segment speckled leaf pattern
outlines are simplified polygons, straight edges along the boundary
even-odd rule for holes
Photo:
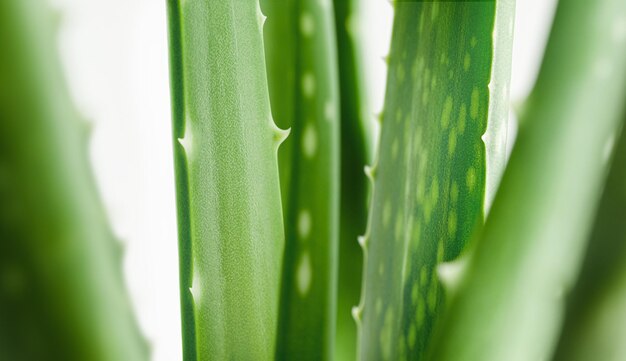
[[[278,125],[282,128],[291,128],[291,134],[279,151],[279,167],[282,189],[286,239],[279,318],[276,359],[321,360],[332,359],[335,332],[339,225],[339,95],[333,10],[331,1],[307,0],[268,0],[262,2],[264,12],[268,17],[264,28],[272,111]]]
[[[174,143],[176,165],[184,355],[185,360],[270,360],[274,358],[274,347],[277,324],[280,278],[284,241],[277,159],[277,147],[287,134],[274,126],[271,114],[266,74],[262,32],[264,18],[257,0],[169,0],[169,11]]]
[[[355,27],[363,20],[360,9],[365,0],[334,0],[340,82],[341,150],[341,208],[337,313],[337,322],[335,356],[335,360],[346,361],[355,360],[357,332],[355,323],[351,314],[351,308],[358,304],[361,292],[363,261],[363,253],[357,241],[366,228],[368,207],[369,183],[363,171],[366,165],[371,164],[373,149],[373,126],[374,115],[368,105],[366,94],[366,78],[363,73],[363,53],[362,49],[364,38]]]
[[[0,165],[0,360],[24,361],[37,360],[97,361],[148,360],[149,347],[141,335],[132,313],[131,303],[124,286],[122,267],[123,249],[107,223],[107,218],[96,188],[88,158],[89,126],[74,107],[63,78],[56,47],[58,19],[45,1],[36,0],[0,1]]]
[[[488,168],[485,142],[490,112],[490,87],[493,96],[506,101],[506,87],[496,89],[490,85],[494,50],[493,34],[496,14],[496,3],[492,1],[478,2],[396,2],[385,109],[382,118],[382,131],[377,162],[370,170],[374,186],[373,201],[368,230],[363,240],[366,258],[364,287],[362,303],[355,311],[355,316],[360,324],[359,353],[362,360],[422,359],[446,299],[436,271],[437,265],[457,258],[483,220]],[[493,115],[489,122],[505,124],[506,111]],[[503,139],[497,139],[497,148],[490,156],[503,157]]]
[[[521,110],[518,136],[499,189],[485,225],[467,262],[446,313],[446,319],[437,335],[431,359],[441,361],[522,361],[551,359],[562,326],[566,301],[578,276],[607,173],[611,148],[621,129],[626,95],[626,37],[623,29],[626,16],[626,3],[622,0],[604,0],[591,2],[560,0],[541,69],[534,88]],[[589,359],[609,360],[602,355],[595,355]]]

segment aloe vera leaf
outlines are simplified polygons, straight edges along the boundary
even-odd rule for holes
[[[492,166],[504,163],[505,143],[502,131],[507,120],[506,103],[497,106],[492,103],[506,101],[510,61],[510,46],[505,47],[497,61],[493,33],[502,40],[510,39],[514,3],[510,1],[489,2],[396,2],[394,25],[390,55],[388,83],[377,164],[370,171],[374,186],[369,228],[363,240],[366,258],[364,288],[361,305],[355,311],[355,316],[360,323],[359,352],[361,360],[422,359],[445,303],[445,296],[435,270],[439,263],[457,258],[466,246],[471,235],[482,223],[487,189],[498,173]]]
[[[347,361],[356,359],[356,344],[357,334],[356,325],[351,315],[351,308],[358,304],[361,290],[363,262],[363,255],[356,239],[366,230],[368,203],[369,183],[362,169],[372,161],[372,128],[370,111],[367,105],[365,82],[361,60],[361,40],[355,27],[360,19],[360,0],[334,0],[340,82],[341,152],[341,199],[339,265],[335,359]]]
[[[561,337],[554,360],[596,360],[614,361],[623,360],[626,355],[626,346],[623,341],[626,327],[626,224],[623,219],[626,214],[626,133],[622,129],[622,134],[614,151],[615,155],[596,217],[588,248],[580,277],[568,301],[568,307]],[[608,162],[615,141],[613,137],[605,146],[605,156]]]
[[[296,122],[295,116],[300,94],[297,63],[298,47],[300,34],[299,27],[299,17],[296,12],[298,8],[298,0],[260,0],[263,13],[269,16],[263,28],[267,73],[272,115],[278,127],[285,129],[290,129],[291,135],[281,145],[278,154],[281,193],[283,210],[286,224],[289,218],[291,188],[293,159],[298,149],[294,149],[295,137],[295,132],[292,128]]]
[[[626,3],[620,0],[605,0],[596,2],[564,1],[559,2],[547,49],[537,82],[523,109],[517,141],[483,232],[460,280],[432,356],[432,360],[508,360],[512,361],[546,359],[552,355],[563,320],[565,298],[576,279],[606,174],[606,162],[602,161],[607,142],[616,134],[622,122],[623,101],[626,97],[626,50],[623,36],[616,36],[615,24],[623,20],[626,13]]]
[[[88,160],[88,127],[74,107],[63,79],[56,54],[56,24],[58,20],[43,0],[1,1],[0,11],[0,153],[0,360],[93,360],[97,361],[144,360],[148,358],[147,345],[139,332],[123,282],[120,244],[113,236],[97,192]]]
[[[264,30],[267,53],[270,91],[273,115],[280,127],[291,128],[292,135],[279,152],[279,166],[285,216],[285,230],[286,238],[276,355],[277,359],[319,360],[332,359],[335,334],[339,223],[339,96],[333,8],[330,1],[304,0],[290,1],[277,0],[263,2],[263,8],[268,17]]]
[[[287,134],[274,125],[271,115],[266,75],[262,33],[263,15],[257,0],[234,0],[218,1],[196,0],[169,0],[168,4],[170,31],[171,83],[173,98],[173,132],[177,188],[184,356],[185,360],[271,360],[274,356],[274,345],[277,325],[280,276],[284,244],[284,237],[277,163],[277,147]]]

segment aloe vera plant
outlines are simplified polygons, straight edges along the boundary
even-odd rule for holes
[[[562,324],[565,298],[576,280],[606,171],[606,163],[603,159],[607,144],[616,137],[622,124],[623,101],[626,97],[626,43],[620,27],[626,14],[626,2],[615,0],[592,2],[559,1],[552,31],[538,80],[520,115],[519,136],[485,227],[454,290],[454,296],[431,357],[437,360],[511,360],[546,359],[551,356]]]
[[[287,359],[487,361],[566,360],[620,360],[625,358],[626,278],[626,46],[626,3],[622,0],[560,1],[537,83],[520,109],[518,138],[504,175],[514,0],[452,1],[396,0],[385,107],[381,117],[380,145],[373,165],[361,173],[372,152],[357,29],[359,0],[167,0],[170,42],[173,137],[178,214],[181,314],[185,360],[260,360]],[[110,231],[86,157],[89,128],[73,106],[55,55],[55,18],[41,0],[0,1],[0,360],[146,360],[150,353],[134,319],[122,275],[122,247]],[[362,299],[352,312],[359,329],[349,323],[349,310],[360,294]]]
[[[0,283],[0,360],[147,360],[148,354],[147,345],[139,333],[123,283],[121,262],[122,249],[109,228],[96,190],[87,158],[88,126],[73,106],[61,76],[55,53],[55,16],[44,1],[25,0],[0,2],[0,142]]]
[[[277,147],[287,134],[274,125],[270,110],[261,30],[264,19],[258,0],[205,1],[201,0],[169,0],[168,5],[169,12],[175,155],[178,209],[184,354],[185,359],[243,359],[268,360],[273,358],[278,314],[278,302],[284,237],[277,163]]]
[[[424,355],[446,300],[436,270],[437,264],[457,258],[482,222],[486,195],[497,178],[504,160],[507,88],[508,76],[506,70],[510,61],[510,37],[513,1],[488,2],[397,2],[395,8],[394,30],[389,58],[389,76],[378,159],[369,171],[374,187],[369,227],[362,241],[366,257],[362,303],[354,312],[360,327],[360,359],[421,359]],[[504,39],[505,49],[497,49],[502,56],[495,58],[496,42],[492,34]]]
[[[350,240],[362,226],[367,186],[356,172],[369,158],[369,132],[362,94],[353,17],[356,2],[291,0],[168,1],[181,272],[184,359],[353,359],[356,349],[360,360],[510,360],[545,359],[553,355],[562,327],[565,296],[576,281],[606,171],[602,153],[611,154],[610,142],[621,129],[626,91],[626,57],[623,24],[625,5],[616,0],[602,0],[592,4],[561,2],[539,80],[523,109],[518,141],[496,197],[505,163],[508,96],[514,12],[513,0],[471,1],[397,1],[379,151],[373,166],[367,169],[373,188],[368,227],[360,241],[365,255],[360,305],[352,310],[359,327],[359,347],[354,347],[354,332],[346,323],[348,305],[355,302],[361,276],[353,269],[361,263]],[[591,325],[590,332],[604,333],[606,315],[592,318],[598,323],[579,322],[575,301],[570,314],[571,333],[563,333],[557,358],[583,346],[581,325]],[[584,303],[584,314],[604,315],[581,291],[574,296]],[[621,296],[619,274],[603,294]],[[580,287],[596,276],[584,269]],[[292,136],[277,150],[286,133],[278,128],[291,128]],[[619,180],[609,182],[607,196],[617,184]]]
[[[291,135],[279,152],[279,158],[286,237],[276,355],[277,359],[308,359],[315,360],[332,359],[334,348],[337,282],[337,252],[339,229],[339,101],[334,27],[332,6],[330,2],[298,0],[290,1],[269,0],[263,3],[263,8],[268,17],[264,29],[272,110],[279,127],[291,129]]]

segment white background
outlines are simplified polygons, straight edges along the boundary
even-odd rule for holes
[[[166,0],[51,0],[63,19],[59,39],[60,52],[74,99],[81,112],[95,124],[90,149],[96,177],[115,231],[126,246],[125,274],[142,329],[153,346],[153,361],[174,361],[182,359],[179,317],[177,246],[173,170],[171,150],[166,13]],[[517,5],[513,73],[511,90],[514,103],[521,101],[531,88],[538,68],[556,0],[520,0]],[[363,16],[360,26],[365,52],[364,57],[369,86],[370,109],[373,115],[382,109],[386,69],[382,59],[387,53],[391,31],[392,9],[387,0],[362,0]]]

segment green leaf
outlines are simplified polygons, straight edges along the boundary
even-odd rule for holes
[[[360,359],[373,360],[422,359],[447,300],[435,269],[441,263],[456,259],[465,248],[471,236],[482,223],[486,197],[497,182],[504,159],[506,121],[513,3],[509,1],[498,2],[498,18],[496,22],[496,2],[396,2],[386,99],[377,164],[371,170],[374,188],[369,227],[364,243],[366,259],[364,289],[361,306],[354,312],[360,324]],[[504,48],[494,51],[494,32]]]
[[[554,360],[594,360],[617,361],[625,359],[626,351],[623,336],[626,332],[626,325],[624,321],[626,314],[626,224],[623,219],[626,212],[626,132],[622,131],[620,139],[611,139],[605,149],[606,162],[610,160],[611,147],[617,142],[615,155],[596,217],[581,275],[568,301],[568,307],[561,337]]]
[[[285,128],[291,127],[291,135],[279,152],[279,166],[283,199],[286,238],[276,356],[277,359],[319,360],[332,359],[334,348],[336,310],[339,220],[339,126],[339,96],[334,23],[331,1],[305,0],[268,0],[263,3],[263,8],[268,17],[264,30],[272,110],[278,125]]]
[[[169,9],[174,151],[176,165],[184,355],[185,360],[231,359],[252,360],[273,360],[278,313],[280,277],[284,245],[284,237],[277,163],[277,147],[287,134],[275,127],[271,116],[266,74],[262,34],[263,15],[257,0],[169,0]]]
[[[432,356],[433,360],[475,361],[514,361],[547,359],[552,355],[563,320],[565,299],[576,280],[607,170],[604,155],[607,143],[618,133],[623,117],[623,101],[626,97],[626,45],[620,27],[626,14],[626,2],[619,0],[604,0],[595,2],[559,1],[553,28],[537,83],[522,111],[518,138],[488,219],[451,304]],[[605,359],[598,354],[591,359]]]
[[[98,196],[88,160],[87,142],[88,124],[78,116],[64,83],[56,54],[56,19],[44,0],[1,1],[0,4],[0,150],[0,360],[56,360],[83,361],[148,360],[148,348],[138,329],[124,285],[121,265],[122,249],[109,228],[104,210]]]
[[[345,361],[356,360],[356,344],[357,334],[356,325],[351,315],[351,310],[359,301],[362,281],[363,255],[357,239],[366,230],[369,188],[369,184],[363,170],[367,164],[371,164],[373,150],[372,131],[373,125],[371,111],[367,105],[365,82],[361,60],[363,53],[361,47],[362,39],[355,29],[361,19],[359,8],[362,2],[358,0],[334,0],[340,82],[341,116],[341,210],[339,260],[339,271],[335,359]]]

